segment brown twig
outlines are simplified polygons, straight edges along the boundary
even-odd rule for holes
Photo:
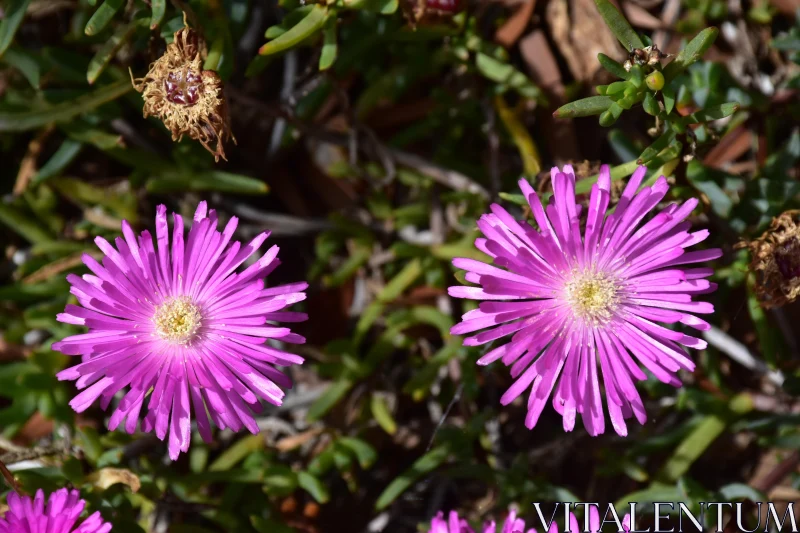
[[[37,172],[37,160],[47,139],[54,130],[54,125],[50,125],[43,130],[29,143],[27,151],[21,162],[13,190],[13,195],[19,195],[24,192]]]
[[[18,494],[24,494],[16,479],[13,475],[8,469],[2,460],[0,460],[0,472],[8,485]]]
[[[8,464],[12,464],[30,460],[33,460],[48,456],[63,456],[69,454],[69,450],[63,445],[54,446],[38,447],[28,449],[16,450],[8,452],[0,456],[0,462]]]
[[[753,488],[762,492],[767,493],[780,483],[783,479],[796,470],[800,464],[800,452],[795,450],[787,456],[770,471],[770,473],[762,479],[753,483]]]

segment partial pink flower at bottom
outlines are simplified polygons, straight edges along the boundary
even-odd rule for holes
[[[92,514],[79,525],[75,525],[84,509],[86,502],[80,498],[80,493],[76,490],[61,489],[52,493],[45,503],[44,491],[38,490],[34,499],[11,492],[7,497],[9,509],[4,517],[0,518],[0,533],[107,533],[112,530],[112,524],[103,521],[99,511]]]
[[[702,264],[722,256],[719,249],[687,251],[710,236],[708,230],[691,231],[687,219],[699,202],[695,199],[666,206],[645,222],[645,217],[661,203],[670,189],[664,176],[640,190],[647,169],[641,166],[631,177],[611,215],[607,215],[611,194],[609,167],[604,166],[591,191],[586,217],[581,217],[581,205],[576,202],[575,176],[571,166],[552,169],[553,196],[546,208],[527,180],[518,182],[538,227],[515,219],[497,203],[476,223],[485,237],[475,240],[476,247],[494,260],[492,265],[468,258],[453,259],[454,266],[466,271],[465,281],[478,285],[449,287],[450,296],[481,301],[478,308],[467,312],[450,332],[455,335],[479,332],[463,340],[466,346],[479,346],[507,337],[508,341],[489,351],[477,363],[482,366],[501,359],[515,381],[500,400],[505,406],[527,391],[526,427],[533,429],[552,394],[554,409],[562,416],[564,431],[573,430],[579,414],[590,436],[602,435],[607,427],[600,387],[605,391],[608,414],[616,434],[627,436],[626,419],[634,416],[642,425],[646,420],[646,411],[634,383],[647,377],[640,364],[663,382],[679,388],[678,370],[694,371],[695,364],[685,350],[706,348],[706,341],[661,324],[682,325],[706,331],[711,325],[694,315],[713,313],[712,304],[694,298],[714,291],[717,285],[706,280],[714,271]]]
[[[292,381],[276,367],[303,363],[302,357],[270,346],[267,341],[274,338],[286,343],[303,343],[305,338],[274,322],[301,322],[308,316],[283,309],[305,299],[306,282],[266,287],[264,278],[279,265],[277,246],[272,246],[255,262],[239,272],[239,267],[258,250],[270,234],[262,232],[246,245],[232,239],[238,221],[234,216],[220,232],[216,212],[200,202],[187,237],[182,217],[174,213],[171,243],[165,205],[157,207],[155,244],[150,232],[144,231],[137,237],[127,221],[122,222],[123,237],[115,239],[115,246],[99,236],[94,240],[105,256],[100,263],[87,253],[82,259],[93,274],[67,276],[80,306],[69,304],[57,320],[87,327],[90,331],[55,342],[52,348],[68,355],[83,355],[83,362],[57,374],[60,380],[77,380],[77,387],[84,390],[69,403],[75,411],[82,412],[98,399],[105,410],[116,395],[127,388],[108,426],[112,431],[123,423],[127,433],[135,433],[145,401],[148,409],[141,430],[154,433],[163,441],[169,432],[168,452],[173,461],[190,447],[192,411],[201,437],[208,442],[212,439],[210,419],[220,429],[260,431],[253,415],[262,412],[261,399],[278,406]]]
[[[466,520],[459,517],[456,511],[450,511],[447,521],[445,520],[443,512],[439,511],[431,522],[431,528],[427,533],[475,533]],[[517,517],[517,512],[511,509],[499,532],[495,521],[486,522],[480,533],[538,533],[534,528],[525,529],[525,521]],[[589,506],[589,533],[599,533],[602,525],[597,507]],[[574,514],[570,512],[568,530],[564,533],[583,533],[584,524],[579,522]],[[626,514],[621,522],[622,531],[630,532],[630,515]],[[559,533],[558,525],[554,520],[547,533]]]
[[[430,533],[475,533],[465,519],[460,519],[456,511],[450,511],[447,522],[445,521],[443,512],[439,511],[436,516],[432,519]],[[497,525],[495,521],[490,521],[485,523],[482,529],[482,533],[536,533],[535,529],[525,529],[525,524],[524,520],[518,518],[515,510],[511,509],[501,529],[497,531]]]

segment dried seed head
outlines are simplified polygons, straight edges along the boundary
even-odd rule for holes
[[[663,53],[658,47],[657,45],[653,44],[653,45],[644,49],[647,54],[647,61],[648,65],[653,66],[660,64],[661,60],[669,56]]]
[[[797,299],[800,294],[800,227],[797,223],[798,211],[788,211],[773,219],[771,226],[760,238],[745,245],[750,249],[752,259],[749,268],[755,275],[755,289],[758,298],[766,308],[780,307]]]
[[[202,69],[202,51],[204,44],[199,35],[191,28],[185,27],[175,33],[173,43],[168,44],[165,53],[151,65],[145,77],[132,80],[135,89],[143,94],[144,103],[143,116],[158,116],[171,133],[173,141],[178,141],[185,135],[200,142],[218,161],[220,157],[226,160],[223,144],[230,139],[236,142],[231,132],[227,108],[224,98],[222,81],[215,72]]]
[[[418,25],[429,25],[446,22],[454,16],[460,9],[462,4],[461,0],[406,0],[402,2],[403,12],[410,25],[415,28]]]
[[[630,53],[629,59],[632,63],[640,66],[646,64],[649,56],[649,52],[645,49],[634,48]]]

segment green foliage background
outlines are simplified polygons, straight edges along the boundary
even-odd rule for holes
[[[397,0],[336,0],[303,6],[292,0],[79,0],[70,2],[7,0],[0,29],[0,148],[3,152],[0,278],[0,461],[10,466],[24,491],[75,486],[121,532],[414,531],[440,509],[457,509],[474,523],[499,516],[514,502],[531,521],[534,501],[681,502],[800,499],[797,471],[800,431],[797,314],[793,306],[766,312],[755,298],[746,252],[733,246],[763,233],[775,215],[798,207],[800,18],[765,1],[743,2],[739,13],[720,0],[683,0],[668,32],[676,46],[659,65],[623,68],[625,51],[654,44],[646,31],[632,27],[609,1],[592,4],[622,45],[600,55],[596,87],[571,78],[560,55],[563,95],[538,85],[517,43],[505,48],[493,38],[515,10],[500,3],[471,3],[454,18],[410,28]],[[464,347],[448,330],[471,304],[449,299],[445,288],[464,279],[449,263],[456,256],[484,258],[473,246],[476,220],[494,200],[525,216],[515,180],[524,175],[546,194],[548,167],[573,160],[580,172],[579,192],[589,192],[599,162],[610,163],[615,181],[646,163],[649,181],[665,173],[673,183],[669,200],[701,197],[693,222],[711,229],[710,245],[724,248],[714,281],[719,282],[709,348],[693,355],[699,368],[676,390],[652,379],[640,385],[650,418],[645,427],[630,426],[630,437],[589,437],[581,427],[566,435],[549,407],[534,431],[525,430],[523,404],[500,408],[499,397],[511,382],[504,367],[474,365],[482,350]],[[139,229],[150,228],[159,202],[187,215],[204,198],[225,218],[240,216],[240,239],[270,228],[284,261],[270,283],[310,279],[304,367],[288,369],[297,384],[281,408],[268,409],[257,436],[219,432],[210,446],[196,436],[189,453],[174,464],[166,460],[166,446],[151,435],[108,432],[98,407],[77,417],[67,405],[75,388],[53,376],[74,361],[50,349],[52,342],[80,330],[54,320],[71,298],[65,275],[84,272],[79,255],[96,253],[93,236],[116,237],[123,218]],[[205,65],[224,79],[237,146],[227,145],[228,162],[218,163],[191,139],[173,144],[157,118],[142,119],[142,97],[132,89],[128,70],[141,77],[183,24],[183,12],[209,45]],[[747,77],[730,67],[743,52],[722,41],[715,26],[752,36],[759,49],[745,60]],[[579,157],[567,155],[552,133],[574,119]],[[525,26],[546,32],[550,49],[558,51],[541,1]],[[651,79],[653,70],[663,74],[663,87]]]

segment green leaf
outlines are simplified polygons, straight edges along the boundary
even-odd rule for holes
[[[671,84],[667,83],[664,87],[661,92],[663,98],[665,109],[666,114],[669,115],[675,107],[676,100],[675,89]]]
[[[644,72],[641,66],[634,64],[631,68],[629,81],[636,89],[641,88],[644,83],[645,83]]]
[[[482,52],[477,52],[475,60],[475,64],[478,72],[488,79],[495,82],[516,90],[521,96],[542,102],[546,102],[542,92],[527,76],[510,64],[499,60],[489,55]]]
[[[362,10],[375,13],[390,15],[395,13],[399,7],[399,0],[338,0],[336,5],[347,9],[358,10]]]
[[[770,43],[770,46],[778,50],[787,51],[800,51],[800,34],[788,34],[772,39]]]
[[[37,60],[37,58],[28,51],[24,49],[15,47],[10,47],[2,57],[4,62],[21,72],[35,90],[40,88],[40,84],[41,66]]]
[[[600,14],[612,32],[620,42],[629,52],[636,48],[641,49],[646,47],[644,43],[625,18],[616,8],[616,7],[607,0],[594,0]]]
[[[431,249],[431,254],[438,259],[448,261],[450,261],[455,258],[460,257],[475,259],[482,262],[491,263],[492,259],[487,255],[476,248],[473,243],[478,236],[476,233],[466,235],[462,241],[432,246]],[[523,199],[523,205],[527,205],[527,201]]]
[[[419,258],[414,258],[406,264],[402,270],[391,280],[384,287],[378,294],[375,301],[370,304],[360,318],[355,327],[355,343],[360,343],[372,324],[380,315],[385,304],[394,300],[398,297],[416,281],[423,273],[421,261]]]
[[[691,466],[721,434],[734,416],[744,414],[752,409],[752,401],[745,392],[729,400],[730,413],[725,415],[712,414],[705,416],[703,420],[677,447],[656,476],[656,482],[661,483],[672,484],[685,474]]]
[[[676,136],[675,132],[671,130],[668,130],[664,133],[642,152],[637,161],[638,164],[647,164],[667,147],[674,140]]]
[[[78,179],[62,177],[51,179],[52,185],[58,192],[79,205],[90,206],[99,205],[107,208],[120,218],[126,219],[132,223],[137,222],[137,203],[135,197],[129,194],[121,194]]]
[[[10,0],[4,7],[4,17],[0,25],[0,57],[2,57],[12,42],[16,33],[24,18],[26,11],[31,0]]]
[[[296,25],[275,39],[263,45],[259,51],[259,55],[266,55],[277,54],[293,47],[304,41],[323,28],[328,16],[328,12],[326,7],[317,3],[312,10]]]
[[[523,195],[519,193],[511,193],[499,192],[498,194],[500,198],[507,201],[518,205],[523,206],[527,205],[527,201]]]
[[[306,416],[307,420],[311,422],[318,420],[323,416],[344,397],[353,385],[351,379],[343,378],[330,385],[322,395],[310,406]]]
[[[639,152],[638,148],[634,144],[632,140],[620,129],[612,129],[608,135],[608,141],[615,155],[620,159],[626,161],[634,159],[638,156]]]
[[[696,112],[682,118],[681,120],[684,125],[703,123],[725,118],[731,115],[740,109],[740,104],[732,102],[728,102],[717,106],[713,106]]]
[[[264,435],[247,435],[228,448],[209,466],[208,471],[214,472],[217,471],[227,471],[231,469],[242,461],[253,452],[263,449],[266,444]]]
[[[151,193],[162,193],[182,191],[210,191],[227,192],[237,194],[264,194],[268,192],[268,186],[263,181],[246,176],[222,171],[213,170],[196,173],[190,171],[180,172],[176,171],[149,179],[146,184],[147,191]]]
[[[390,483],[379,496],[375,505],[375,509],[379,511],[387,507],[404,492],[414,484],[418,479],[439,467],[447,458],[450,452],[448,445],[442,445],[433,449],[415,461],[409,469],[404,472]]]
[[[208,471],[195,474],[184,475],[180,477],[180,481],[185,484],[207,483],[218,482],[260,484],[267,484],[270,473],[270,469],[263,471],[259,469],[247,468],[232,469],[219,471]],[[291,475],[291,483],[295,483],[295,477]]]
[[[104,448],[101,443],[97,430],[91,427],[79,427],[77,430],[78,443],[86,456],[93,464],[102,455]]]
[[[610,168],[611,181],[617,181],[632,174],[640,165],[637,161],[632,161]],[[599,175],[595,175],[586,179],[578,181],[575,186],[576,194],[585,194],[591,191],[592,186],[597,182]]]
[[[656,116],[660,114],[661,110],[658,103],[652,94],[648,92],[645,96],[643,103],[643,108],[645,112],[652,116]]]
[[[45,164],[41,167],[32,181],[33,184],[38,184],[61,173],[72,163],[79,153],[83,145],[82,143],[71,139],[65,139],[56,151]]]
[[[319,63],[319,70],[322,71],[329,69],[333,65],[336,60],[338,52],[337,37],[337,17],[330,17],[325,24],[323,31],[323,46],[321,52]]]
[[[672,455],[663,466],[656,479],[664,483],[672,483],[686,473],[695,460],[699,458],[708,447],[723,431],[726,425],[724,420],[716,415],[708,415],[699,426],[686,437],[675,450]]]
[[[397,429],[397,425],[390,412],[382,396],[373,393],[371,396],[370,405],[371,412],[373,416],[378,423],[388,434],[393,435]]]
[[[252,526],[259,533],[295,533],[295,529],[284,524],[276,521],[262,518],[255,515],[250,515],[250,521]]]
[[[66,132],[70,139],[83,143],[92,145],[101,150],[109,150],[119,147],[123,145],[123,138],[118,134],[109,133],[93,126],[86,122],[81,120],[61,124],[61,129]]]
[[[650,504],[656,502],[676,502],[682,500],[682,496],[676,486],[670,486],[656,485],[649,488],[631,493],[618,500],[614,505],[616,509],[629,508],[630,503],[645,504]]]
[[[300,471],[297,478],[299,486],[311,494],[318,503],[325,504],[330,498],[329,493],[324,485],[320,480],[309,473],[304,471]]]
[[[86,24],[84,31],[87,36],[92,36],[97,34],[104,29],[124,3],[124,0],[105,0],[95,12]]]
[[[539,154],[535,144],[528,130],[515,112],[509,108],[502,94],[496,94],[494,100],[495,106],[498,115],[517,148],[522,159],[524,172],[528,176],[536,176],[541,169],[541,163]]]
[[[313,9],[315,5],[303,5],[286,14],[280,22],[279,24],[267,28],[265,35],[266,38],[272,40],[287,32],[305,18]]]
[[[250,78],[257,75],[263,71],[266,67],[274,61],[277,56],[266,56],[256,55],[251,61],[246,69],[245,74],[246,78]]]
[[[404,267],[377,295],[377,300],[386,303],[393,301],[397,298],[417,280],[423,274],[422,265],[420,259],[416,258],[407,263]]]
[[[87,80],[90,85],[94,83],[110,62],[119,50],[133,35],[138,27],[143,27],[147,25],[145,19],[138,19],[117,29],[111,37],[102,46],[91,60],[87,72]]]
[[[698,190],[706,195],[711,203],[712,210],[718,215],[724,219],[728,219],[733,208],[734,202],[723,189],[727,174],[707,168],[703,164],[696,160],[691,160],[687,166],[686,173],[687,180]]]
[[[553,113],[553,116],[557,118],[571,118],[598,115],[609,109],[614,102],[609,96],[592,96],[568,103],[562,106]]]
[[[720,488],[719,492],[722,497],[722,501],[730,502],[738,500],[749,500],[753,502],[761,502],[766,501],[766,496],[760,491],[742,483],[731,483]]]
[[[356,245],[352,253],[332,274],[323,277],[322,283],[328,288],[340,286],[352,278],[361,267],[368,261],[372,254],[371,247],[364,245]]]
[[[371,326],[382,314],[384,307],[384,303],[377,301],[373,301],[366,308],[359,319],[355,327],[355,332],[354,339],[357,344],[360,343],[364,336],[369,330]]]
[[[132,90],[132,86],[129,80],[123,80],[118,82],[105,86],[83,96],[42,109],[32,111],[14,112],[0,112],[0,132],[16,132],[34,129],[51,123],[68,121],[81,114],[92,110],[102,105],[118,98]]]
[[[698,33],[676,57],[674,60],[665,67],[663,72],[667,83],[671,81],[678,75],[691,65],[701,58],[704,53],[709,49],[716,39],[719,33],[718,27],[711,27],[705,29]]]
[[[220,35],[214,39],[209,50],[203,66],[203,70],[212,70],[218,72],[224,60],[224,52],[226,45],[226,39],[224,35]]]
[[[628,71],[626,71],[622,64],[602,53],[599,53],[597,57],[602,67],[610,73],[621,79],[628,80],[631,75]]]
[[[780,351],[780,344],[776,330],[769,322],[766,314],[757,296],[757,292],[755,288],[755,279],[753,275],[749,275],[747,279],[747,304],[749,313],[755,327],[758,338],[760,351],[766,360],[770,365],[774,365],[777,361]]]
[[[336,442],[340,445],[345,447],[353,453],[358,461],[361,468],[365,469],[370,467],[377,460],[377,453],[371,445],[360,439],[349,437],[340,437]]]
[[[165,15],[166,9],[166,0],[151,0],[151,7],[152,13],[150,25],[150,29],[156,29],[161,23]]]
[[[422,368],[416,369],[411,378],[403,387],[403,392],[411,395],[414,401],[421,401],[430,390],[431,386],[436,379],[439,369],[457,355],[458,352],[461,347],[461,341],[457,338],[453,338],[428,360]]]
[[[36,244],[51,241],[53,237],[50,232],[35,219],[31,219],[28,215],[20,211],[16,208],[10,205],[0,202],[0,223],[4,224],[30,242]]]

